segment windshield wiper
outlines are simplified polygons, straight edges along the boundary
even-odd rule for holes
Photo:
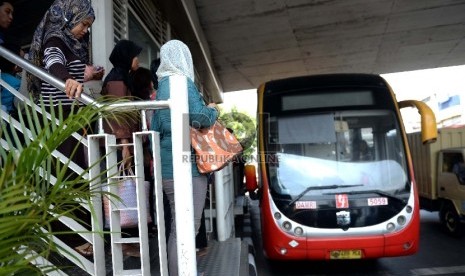
[[[310,191],[315,190],[335,189],[342,188],[355,187],[359,186],[363,186],[363,184],[355,184],[353,185],[335,185],[317,186],[310,186],[308,187],[291,201],[288,205],[288,207],[290,206],[300,199],[307,193]]]
[[[363,194],[374,193],[378,195],[384,196],[398,201],[404,203],[406,202],[406,200],[402,198],[387,192],[380,190],[364,190],[362,191],[354,191],[344,193],[346,194]],[[325,193],[328,194],[335,194],[333,193]]]

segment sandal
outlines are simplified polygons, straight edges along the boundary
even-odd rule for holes
[[[123,255],[126,256],[135,257],[140,258],[140,250],[139,246],[132,244],[123,244],[122,247]]]
[[[75,250],[81,254],[81,255],[86,256],[92,256],[93,254],[93,245],[89,243],[86,243],[77,247],[75,247]]]

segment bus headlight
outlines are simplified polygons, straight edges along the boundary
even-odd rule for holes
[[[389,222],[386,226],[387,231],[390,232],[394,231],[395,229],[395,224],[391,222]]]
[[[294,234],[297,236],[302,236],[303,232],[303,229],[300,227],[296,227],[294,230]]]
[[[412,213],[413,209],[410,205],[407,205],[405,210],[406,210],[407,213]]]
[[[291,223],[287,221],[284,221],[282,225],[282,226],[285,230],[290,231],[292,227]]]
[[[402,215],[397,218],[397,223],[401,226],[402,226],[406,223],[406,219],[407,220],[405,216]]]
[[[282,216],[281,215],[279,212],[275,212],[274,214],[274,218],[277,220],[280,220]]]

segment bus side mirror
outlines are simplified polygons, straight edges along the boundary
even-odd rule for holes
[[[246,189],[250,194],[255,193],[258,188],[256,172],[256,169],[254,165],[245,165],[244,169],[245,179]]]
[[[413,107],[417,109],[421,117],[421,135],[423,144],[427,144],[436,142],[437,136],[437,124],[434,112],[430,109],[428,105],[423,102],[414,100],[406,100],[398,102],[399,108],[409,107]]]

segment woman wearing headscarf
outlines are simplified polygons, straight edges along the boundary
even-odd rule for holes
[[[68,117],[74,104],[78,107],[76,99],[81,95],[85,68],[89,60],[89,30],[95,19],[94,11],[89,0],[56,0],[46,12],[35,31],[31,45],[29,55],[29,59],[36,65],[43,68],[51,74],[65,82],[65,93],[48,83],[42,81],[31,74],[27,74],[28,84],[28,91],[32,92],[36,99],[42,94],[45,106],[51,109],[62,106],[64,119]],[[71,156],[78,142],[70,136],[69,140],[61,145],[58,150],[66,156]],[[84,149],[82,145],[77,154],[73,155],[73,161],[82,167],[86,165],[84,154]]]
[[[94,11],[89,0],[56,0],[47,11],[35,31],[31,45],[29,55],[30,60],[36,65],[44,68],[51,74],[65,82],[65,93],[31,75],[28,76],[28,89],[33,92],[35,97],[39,97],[39,93],[43,96],[46,106],[53,107],[62,106],[65,111],[71,110],[71,106],[75,103],[75,98],[79,97],[82,91],[82,84],[84,77],[85,68],[89,61],[89,30],[95,19]]]
[[[133,96],[129,88],[132,87],[130,83],[130,73],[138,69],[139,67],[139,63],[138,56],[142,50],[142,48],[131,40],[120,40],[117,43],[111,53],[109,59],[113,66],[111,70],[104,80],[101,94],[107,96],[120,98]],[[104,124],[104,128],[106,133],[114,134],[118,143],[124,144],[128,144],[132,138],[132,133],[139,130],[139,125],[137,124],[125,122],[117,122],[113,120],[108,120],[108,124]],[[122,159],[126,164],[127,168],[130,164],[130,157],[131,155],[129,146],[122,146]]]
[[[110,62],[114,66],[104,80],[101,95],[114,98],[127,98],[135,96],[130,90],[131,82],[130,74],[139,68],[139,63],[138,56],[141,52],[142,48],[131,40],[120,40],[115,45],[109,57]],[[138,122],[120,119],[118,121],[110,119],[104,120],[104,127],[105,133],[114,134],[118,144],[122,144],[121,151],[117,151],[118,160],[123,162],[124,168],[129,168],[132,164],[132,154],[130,144],[132,140],[132,136],[133,132],[140,131],[140,126]],[[122,247],[124,256],[140,257],[140,251],[139,246],[132,244],[123,244]],[[138,228],[124,228],[124,235],[134,236],[138,235]]]
[[[36,99],[41,95],[45,105],[49,110],[56,109],[61,105],[63,112],[63,118],[67,118],[71,113],[72,109],[80,107],[75,98],[79,98],[82,91],[82,84],[86,65],[89,61],[89,30],[95,19],[94,11],[89,0],[55,0],[46,12],[34,33],[30,48],[29,57],[32,63],[43,68],[52,75],[65,82],[65,92],[62,91],[30,74],[27,75],[28,89]],[[68,157],[72,157],[72,161],[84,169],[87,165],[84,146],[71,136],[58,147],[58,151]],[[86,241],[77,234],[60,235],[69,246],[74,247]],[[59,222],[51,226],[56,231],[69,231],[67,227]],[[83,220],[90,223],[90,216],[88,212],[83,213],[76,211]],[[70,169],[68,174],[74,174]]]
[[[189,115],[189,119],[191,126],[195,121],[195,125],[202,128],[208,127],[214,124],[218,116],[218,112],[215,104],[206,105],[201,95],[194,82],[194,70],[191,54],[187,46],[182,42],[178,40],[170,40],[160,48],[160,65],[157,71],[158,85],[156,100],[166,100],[170,98],[170,76],[177,75],[185,76],[187,80]],[[173,171],[171,127],[170,109],[162,109],[156,110],[152,119],[151,128],[160,133],[160,150],[162,171],[163,189],[167,197],[170,204],[171,216],[171,224],[168,242],[168,264],[170,275],[173,276],[178,275],[178,262],[176,245],[177,241],[176,231]],[[206,198],[207,184],[207,177],[200,174],[194,161],[191,168],[192,173],[194,213],[195,231],[198,232]]]

